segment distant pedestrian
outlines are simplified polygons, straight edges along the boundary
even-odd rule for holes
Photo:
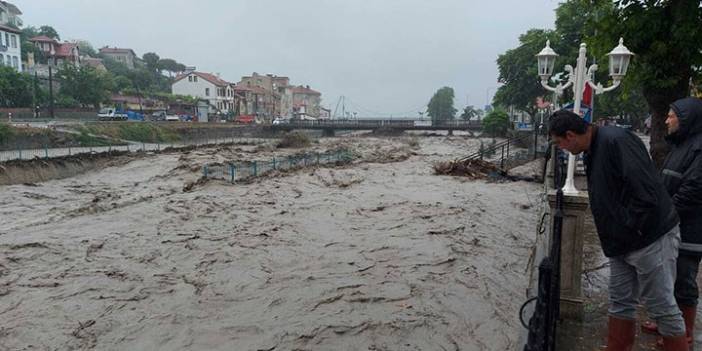
[[[666,139],[671,146],[671,150],[664,161],[662,173],[662,179],[680,217],[681,244],[677,261],[677,272],[674,291],[676,300],[681,311],[685,322],[687,339],[690,344],[694,341],[694,327],[699,294],[698,286],[696,281],[702,254],[702,100],[695,98],[686,98],[672,102],[666,121],[668,135]],[[657,324],[647,321],[642,327],[643,332],[658,333]]]
[[[628,130],[611,126],[598,127],[587,122],[571,111],[561,110],[551,116],[549,133],[558,146],[574,154],[585,152],[585,162],[590,205],[602,248],[610,263],[609,298],[608,351],[632,351],[635,338],[635,323],[636,307],[640,298],[648,313],[658,324],[665,350],[669,351],[688,350],[683,319],[674,297],[675,264],[680,242],[679,220],[670,198],[640,138]]]

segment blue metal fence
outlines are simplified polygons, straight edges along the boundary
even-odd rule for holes
[[[204,165],[202,170],[204,178],[215,179],[222,179],[233,183],[243,180],[258,177],[274,171],[288,170],[322,165],[341,164],[350,162],[354,158],[351,152],[347,150],[337,150],[337,151],[322,153],[306,153],[293,155],[282,157],[274,157],[269,160],[241,161],[236,161],[224,163],[213,163]]]

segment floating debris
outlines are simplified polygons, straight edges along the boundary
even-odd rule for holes
[[[446,175],[463,176],[475,179],[482,179],[497,175],[502,175],[504,172],[497,166],[490,162],[477,159],[470,159],[466,160],[458,160],[439,162],[435,163],[433,167],[436,175]]]

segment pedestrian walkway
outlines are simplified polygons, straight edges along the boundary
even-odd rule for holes
[[[195,146],[226,144],[260,144],[271,140],[270,139],[256,138],[246,138],[230,137],[228,138],[217,138],[198,141],[194,141],[170,143],[142,143],[134,142],[123,145],[80,147],[47,148],[33,149],[24,149],[0,151],[0,162],[5,162],[15,160],[49,159],[54,158],[85,154],[106,153],[114,151],[136,152],[157,151],[163,150],[169,148],[181,148]]]

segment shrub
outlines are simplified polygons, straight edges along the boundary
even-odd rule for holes
[[[286,133],[281,139],[277,146],[279,148],[300,148],[309,146],[311,143],[309,136],[299,131],[291,131],[293,132]]]
[[[498,136],[502,137],[506,135],[511,125],[508,114],[504,111],[500,110],[492,110],[482,121],[483,132],[484,132],[494,137]]]

